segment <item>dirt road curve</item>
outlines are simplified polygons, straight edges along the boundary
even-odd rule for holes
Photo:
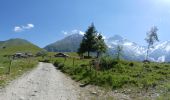
[[[79,87],[79,83],[77,83],[70,79],[70,78],[59,71],[55,69],[55,67],[51,64],[43,63],[39,63],[38,67],[34,69],[34,70],[30,72],[25,74],[11,83],[5,88],[4,89],[0,89],[0,100],[82,100],[97,99],[101,99],[100,97],[104,98],[101,100],[104,100],[105,95],[101,95],[102,93],[104,93],[97,88],[88,87],[90,86],[83,88]],[[123,98],[121,99],[126,98],[126,99],[129,97],[123,96],[122,95]],[[115,95],[116,97],[120,97],[122,96],[119,95]],[[96,93],[100,92],[100,94],[98,94]],[[93,92],[94,90],[94,94]]]

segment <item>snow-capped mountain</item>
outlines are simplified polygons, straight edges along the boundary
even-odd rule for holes
[[[144,59],[144,55],[146,51],[146,48],[135,43],[123,38],[124,37],[118,36],[120,35],[116,35],[112,37],[111,37],[107,39],[106,38],[106,43],[109,49],[109,53],[113,55],[116,53],[116,49],[118,45],[122,46],[123,50],[122,48],[123,51],[122,53],[123,58],[130,60],[140,60]]]
[[[122,37],[118,35],[115,35],[115,36],[105,39],[106,44],[108,47],[108,52],[109,54],[114,56],[116,54],[117,50],[116,50],[118,45],[122,46],[123,50],[122,55],[123,58],[129,60],[143,61],[144,60],[146,55],[147,47],[143,46],[140,45],[136,43]],[[45,47],[45,49],[49,51],[64,52],[76,52],[79,47],[83,37],[83,34],[80,33],[80,31],[78,31],[74,34],[72,34],[68,36],[61,40],[51,44]],[[151,61],[162,62],[167,61],[165,62],[170,62],[170,41],[166,41],[164,42],[155,44],[149,51],[149,58]]]
[[[167,61],[169,62],[170,60],[170,41],[166,41],[164,42],[158,43],[154,45],[154,46],[151,50],[150,56],[154,57],[153,58],[158,60],[162,62]]]
[[[112,37],[105,40],[107,45],[109,49],[109,53],[112,55],[114,55],[115,52],[116,54],[116,49],[118,45],[122,46],[123,48],[123,53],[122,55],[124,59],[133,60],[137,60],[141,61],[144,60],[146,54],[147,48],[148,47],[142,46],[141,46],[137,44],[134,42],[132,42],[118,35],[116,35]],[[153,48],[150,49],[149,54],[149,59],[153,61],[160,62],[166,62],[164,61],[169,62],[170,60],[170,41],[166,41],[164,42],[155,44],[153,47]]]

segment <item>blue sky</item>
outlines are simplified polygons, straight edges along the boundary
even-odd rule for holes
[[[73,30],[77,30],[86,31],[87,27],[93,22],[99,32],[102,32],[104,36],[109,37],[118,34],[130,40],[142,45],[146,45],[144,39],[148,30],[154,25],[158,26],[159,32],[158,30],[159,37],[161,41],[169,40],[170,34],[170,0],[0,0],[0,41],[6,40],[12,38],[21,38],[26,39],[36,44],[41,47],[43,47],[48,44],[56,41],[66,36],[62,32],[70,32]]]

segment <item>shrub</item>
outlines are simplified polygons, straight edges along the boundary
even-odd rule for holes
[[[59,67],[57,66],[61,63],[56,60],[54,63],[54,66],[57,67]]]
[[[48,59],[43,59],[45,60],[41,60],[41,62],[50,63],[50,60]]]
[[[119,64],[117,63],[119,62],[111,57],[107,56],[105,57],[101,57],[100,60],[100,69],[105,70],[111,69],[112,68],[117,64]]]
[[[57,68],[63,70],[64,64],[63,63],[59,63]]]
[[[128,64],[130,65],[129,66],[133,67],[134,65],[134,63],[132,62]]]

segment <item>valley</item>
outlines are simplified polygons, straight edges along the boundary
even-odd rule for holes
[[[170,100],[170,33],[170,10],[170,0],[0,0],[0,100]]]

